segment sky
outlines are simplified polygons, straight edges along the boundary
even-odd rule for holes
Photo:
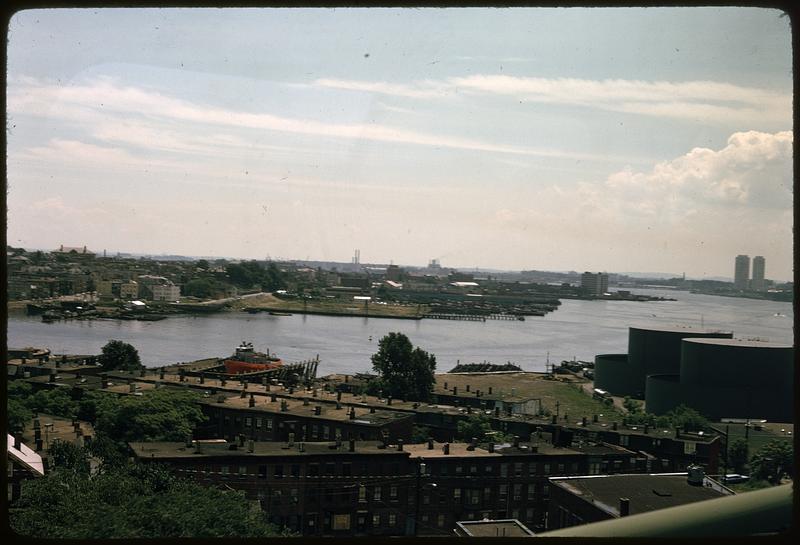
[[[7,244],[42,249],[86,245],[92,251],[348,261],[359,248],[362,262],[421,266],[436,258],[445,266],[517,270],[666,271],[693,277],[732,276],[735,255],[765,256],[767,279],[792,279],[792,83],[790,19],[772,8],[688,8],[260,9],[51,9],[16,12],[9,25],[7,91]]]

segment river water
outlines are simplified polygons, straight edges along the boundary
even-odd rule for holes
[[[289,362],[320,356],[319,374],[365,372],[371,369],[370,357],[377,349],[377,341],[389,332],[398,331],[408,335],[412,343],[436,355],[438,372],[448,371],[457,363],[483,362],[504,363],[511,361],[530,371],[544,371],[547,359],[553,364],[568,359],[592,360],[595,354],[626,352],[628,326],[698,326],[733,331],[736,338],[754,338],[793,344],[793,310],[790,303],[694,294],[680,291],[641,290],[636,292],[679,299],[675,301],[646,302],[563,300],[559,309],[542,317],[527,317],[525,321],[497,321],[475,322],[425,319],[419,321],[376,318],[337,317],[308,315],[272,316],[267,314],[228,313],[200,316],[178,316],[155,322],[104,320],[43,323],[39,317],[8,316],[8,346],[14,348],[33,346],[50,348],[54,353],[97,354],[109,339],[120,339],[136,347],[144,364],[150,366],[230,355],[241,340],[250,340],[258,351],[268,349]]]

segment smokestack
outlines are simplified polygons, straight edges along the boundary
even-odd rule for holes
[[[628,516],[630,511],[630,500],[627,498],[619,498],[619,516],[622,517]]]
[[[443,450],[443,454],[445,455],[449,455],[450,453],[450,447],[449,443],[445,443],[442,448]]]

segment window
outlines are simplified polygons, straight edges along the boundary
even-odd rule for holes
[[[535,484],[531,483],[527,485],[527,501],[531,501],[535,500]]]
[[[461,465],[456,465],[455,471],[457,475],[463,474],[462,473],[463,469]]]
[[[299,489],[293,488],[291,489],[290,490],[290,496],[292,503],[299,503],[298,490]]]
[[[380,501],[381,499],[381,486],[376,486],[374,487],[373,496],[373,500],[376,501]]]
[[[308,465],[308,475],[311,476],[319,476],[319,465],[316,463],[312,463]]]
[[[533,521],[535,516],[534,510],[533,508],[529,508],[527,509],[526,510],[526,521]]]
[[[520,513],[519,509],[513,509],[512,512],[511,518],[515,519],[519,519],[519,513]]]
[[[329,426],[325,425],[322,427],[323,431],[323,439],[327,440],[328,439],[330,438],[330,430]]]
[[[239,475],[243,476],[247,474],[247,466],[243,465],[240,465],[239,468]]]
[[[461,498],[461,488],[454,488],[453,493],[454,500],[459,501]]]
[[[245,420],[245,426],[248,427],[252,427],[252,418],[250,417],[245,417],[244,422]]]
[[[522,492],[522,484],[514,484],[513,487],[513,500],[515,501],[519,501],[521,500]],[[512,518],[516,518],[518,517],[514,517]]]
[[[425,514],[424,513],[421,517],[421,522],[426,523],[429,521],[429,515]]]
[[[221,466],[221,473],[224,474],[228,474],[229,472],[229,466],[225,465]]]
[[[258,478],[262,479],[266,478],[267,474],[267,466],[265,465],[259,465],[258,470]]]
[[[529,474],[530,476],[534,476],[536,473],[536,463],[534,462],[530,462],[529,465]]]
[[[359,488],[358,497],[358,501],[361,502],[366,502],[366,488],[364,485],[360,485]]]
[[[398,494],[398,490],[397,486],[394,485],[390,487],[390,499],[395,500],[397,500]]]
[[[486,464],[485,467],[485,471],[487,474],[492,472],[493,465],[491,464]]]
[[[508,485],[502,484],[500,485],[499,486],[499,500],[504,502],[507,498],[508,492]]]
[[[351,476],[352,474],[352,464],[348,462],[342,464],[342,475],[345,476]]]
[[[484,502],[488,502],[491,497],[491,487],[487,486],[484,489],[483,494],[484,498]]]
[[[279,479],[280,479],[284,476],[283,470],[283,466],[281,465],[277,465],[275,466],[274,467],[274,478]]]
[[[620,435],[619,438],[619,445],[624,446],[628,446],[629,444],[629,436],[625,435]]]
[[[549,484],[543,484],[542,487],[542,494],[544,497],[548,497],[549,495]]]
[[[514,464],[514,473],[516,477],[518,477],[522,476],[522,472],[523,464],[520,462]]]
[[[543,474],[545,475],[549,475],[550,473],[550,465],[549,463],[545,463],[544,465],[543,463]]]
[[[430,504],[430,494],[427,492],[425,492],[422,497],[422,503],[428,505],[426,504]]]
[[[333,517],[333,530],[350,530],[350,514],[335,514]]]
[[[397,519],[395,513],[390,513],[388,517],[389,521],[389,526],[392,527],[396,526]]]
[[[259,429],[261,428],[263,423],[263,419],[260,417],[256,417],[255,420],[255,424],[257,429]]]
[[[596,461],[594,461],[589,463],[589,474],[592,475],[600,474],[600,463]]]
[[[477,474],[477,466],[473,464],[473,465],[470,466],[470,474]]]
[[[318,437],[318,426],[315,424],[314,423],[311,427],[311,435],[312,439],[317,439]]]
[[[329,462],[330,463],[326,463],[325,470],[325,475],[335,475],[336,465],[335,463]]]
[[[563,475],[564,474],[565,464],[561,463],[559,463],[558,466],[557,474],[559,475]]]
[[[503,477],[507,477],[508,475],[508,464],[506,463],[501,463],[500,466],[500,476]]]
[[[441,467],[440,472],[441,475],[446,476],[448,473],[448,466],[445,464],[444,463]]]
[[[265,420],[266,424],[266,429],[271,431],[273,428],[273,420],[271,419],[267,419]]]
[[[380,514],[374,514],[372,518],[372,526],[376,528],[381,526],[380,525],[380,518],[381,520]]]
[[[445,521],[445,517],[443,514],[439,514],[437,517],[437,526],[442,527],[444,526]]]
[[[294,477],[299,477],[300,475],[300,466],[297,464],[293,464],[291,467],[291,475]]]

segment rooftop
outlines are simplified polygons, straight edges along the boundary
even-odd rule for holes
[[[460,521],[456,522],[458,533],[468,537],[530,537],[535,534],[523,524],[516,519],[491,520],[486,519],[477,521]]]
[[[771,348],[784,349],[791,349],[792,345],[788,344],[776,343],[758,340],[740,339],[700,338],[691,338],[684,341],[700,344],[707,344],[725,346],[730,346],[746,348],[763,348],[767,349]]]
[[[137,457],[144,458],[168,459],[194,457],[224,457],[241,456],[258,457],[271,456],[283,458],[288,456],[307,455],[335,455],[349,452],[349,445],[348,441],[342,441],[337,449],[335,441],[317,442],[294,442],[291,447],[287,442],[253,442],[253,452],[249,452],[247,442],[243,448],[239,448],[236,443],[204,441],[193,441],[193,446],[188,447],[182,442],[141,442],[129,443],[130,447]],[[379,448],[380,442],[376,441],[359,441],[355,443],[354,452],[358,454],[383,455],[394,454],[405,455],[395,448]],[[201,452],[197,452],[197,444],[201,444]],[[303,451],[299,450],[302,444]]]
[[[685,333],[694,335],[713,334],[721,334],[732,335],[732,331],[726,331],[688,326],[684,327],[680,326],[653,326],[641,327],[631,326],[629,330],[650,331],[655,332],[678,333]]]
[[[704,478],[704,485],[696,486],[688,483],[686,474],[674,474],[663,474],[602,475],[581,477],[554,477],[550,479],[551,483],[575,495],[583,498],[614,517],[619,516],[619,506],[620,498],[630,499],[629,507],[631,515],[720,497],[732,494],[718,484],[715,487],[710,479]]]

